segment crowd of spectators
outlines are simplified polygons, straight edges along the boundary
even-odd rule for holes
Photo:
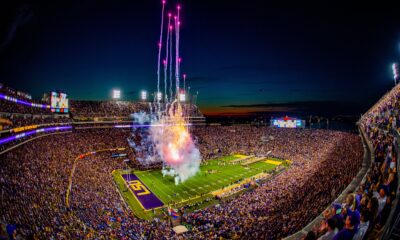
[[[73,117],[78,119],[79,118],[125,118],[129,117],[132,113],[139,112],[144,112],[148,113],[155,110],[155,105],[148,102],[114,101],[88,101],[70,100],[70,111]],[[185,113],[190,116],[195,117],[203,117],[196,105],[188,104],[184,105]]]
[[[131,135],[130,131],[118,129],[80,130],[82,131],[51,136],[28,143],[3,155],[4,160],[0,172],[1,178],[2,200],[0,204],[0,221],[8,225],[10,229],[16,229],[16,235],[24,237],[34,235],[40,238],[67,238],[98,237],[128,239],[154,239],[167,238],[175,236],[166,219],[157,219],[150,221],[139,220],[126,208],[113,183],[111,175],[112,170],[125,167],[122,159],[114,159],[105,153],[91,156],[78,161],[71,191],[71,209],[66,209],[65,198],[69,176],[74,159],[80,154],[105,148],[122,147],[129,147],[127,139]],[[222,202],[217,206],[190,213],[185,213],[183,219],[193,228],[186,236],[190,238],[239,237],[276,238],[285,236],[298,230],[317,215],[343,190],[356,174],[360,166],[362,157],[362,149],[359,137],[348,133],[320,130],[304,130],[259,128],[247,126],[233,127],[202,127],[194,129],[195,138],[203,156],[214,156],[215,149],[219,148],[222,154],[240,151],[251,153],[262,153],[270,151],[284,159],[294,160],[291,168],[255,189],[227,202]],[[260,146],[263,135],[273,136],[272,140]]]
[[[8,100],[0,98],[0,113],[13,113],[36,114],[47,114],[51,113],[49,108],[46,108],[34,107],[21,104],[18,104],[13,101]],[[40,102],[32,101],[32,100],[30,95],[20,91],[15,90],[7,86],[5,86],[0,83],[0,94],[17,99],[25,101],[31,103],[31,102],[41,104]]]
[[[141,111],[148,112],[149,108],[148,103],[140,102],[116,101],[86,101],[70,100],[69,104],[70,106],[70,111],[73,117],[83,117],[87,118],[104,117],[127,117],[131,114],[135,112],[139,112]]]
[[[394,130],[398,130],[397,122],[400,122],[400,85],[396,85],[391,91],[386,94],[366,113],[362,117],[360,122],[365,130],[370,129],[377,127],[381,129],[388,130],[392,129]]]
[[[289,168],[265,181],[261,181],[258,186],[235,197],[221,200],[217,205],[194,211],[183,212],[182,220],[191,230],[183,235],[190,239],[279,239],[297,232],[323,212],[323,221],[307,234],[304,239],[361,239],[377,236],[388,219],[397,190],[398,184],[397,174],[398,142],[397,124],[400,120],[400,89],[398,85],[362,116],[359,123],[373,149],[374,160],[364,182],[354,191],[348,194],[344,202],[333,202],[355,177],[360,170],[363,158],[363,149],[360,137],[354,134],[336,131],[309,129],[282,129],[244,125],[224,126],[192,127],[193,138],[201,153],[202,161],[228,155],[240,153],[258,156],[267,155],[293,161]],[[124,147],[131,161],[130,165],[136,168],[143,168],[134,149],[130,148],[128,138],[133,142],[131,130],[104,128],[105,129],[76,130],[68,133],[49,136],[24,144],[1,155],[0,178],[1,195],[0,208],[0,238],[22,239],[32,237],[39,239],[74,239],[78,238],[117,239],[168,239],[176,237],[166,216],[149,221],[136,218],[121,198],[110,173],[115,169],[126,168],[126,162],[121,158],[111,158],[109,152],[90,155],[77,161],[72,184],[69,208],[65,203],[69,179],[75,159],[81,154],[103,149]],[[128,117],[132,112],[151,111],[149,103],[114,101],[70,101],[72,117]],[[0,110],[11,113],[20,111],[31,115],[8,115],[12,128],[34,124],[71,123],[71,118],[56,118],[52,116],[36,115],[14,103],[0,100]],[[192,106],[188,111],[195,113],[200,111]],[[150,167],[159,167],[158,163]]]
[[[54,125],[72,123],[71,119],[67,116],[56,116],[56,117],[52,115],[41,115],[21,114],[8,114],[0,116],[0,118],[8,120],[11,124],[4,125],[2,129],[4,130],[16,128],[25,126],[36,125]]]
[[[199,129],[197,131],[209,132],[198,135],[200,149],[209,149],[211,158],[215,153],[224,155],[239,150],[247,151],[256,154],[265,154],[271,151],[273,155],[286,159],[294,160],[292,166],[269,181],[261,184],[258,188],[248,192],[239,197],[216,206],[185,215],[185,220],[193,226],[190,237],[205,238],[214,238],[222,236],[226,238],[265,239],[278,239],[298,231],[323,211],[351,181],[358,171],[361,165],[363,151],[359,137],[348,133],[320,130],[312,130],[260,128],[240,126],[232,127],[219,127]],[[262,143],[260,140],[262,136],[273,136],[270,141]]]
[[[1,83],[0,84],[0,94],[6,95],[10,97],[17,98],[22,100],[29,101],[33,98],[32,97],[30,94],[17,90],[14,89],[8,86]]]
[[[16,236],[21,238],[32,237],[39,239],[74,239],[87,237],[96,238],[140,239],[145,238],[153,239],[168,235],[167,221],[142,221],[135,217],[125,206],[112,182],[111,171],[115,169],[124,167],[123,159],[110,157],[110,153],[105,153],[82,159],[77,162],[76,173],[73,180],[73,187],[71,193],[71,207],[67,209],[65,200],[69,177],[74,160],[79,154],[106,148],[127,147],[126,137],[130,134],[129,131],[103,129],[50,136],[39,141],[30,142],[20,147],[15,151],[10,151],[3,156],[0,171],[0,184],[2,191],[0,205],[0,222],[7,223],[7,229]]]
[[[21,104],[15,103],[15,102],[2,99],[0,99],[0,112],[5,113],[14,113],[33,114],[50,114],[51,112],[50,108],[44,108],[28,106]]]
[[[314,230],[308,233],[305,239],[352,239],[356,240],[369,239],[377,239],[380,235],[388,218],[392,208],[392,204],[395,199],[398,188],[397,170],[398,148],[398,131],[397,122],[399,122],[400,96],[400,87],[398,85],[386,94],[366,113],[362,117],[359,122],[360,127],[365,133],[368,141],[371,145],[372,149],[373,161],[370,168],[360,186],[358,186],[355,192],[349,193],[343,203],[334,203],[327,209],[323,213],[323,220],[321,224],[316,226]]]

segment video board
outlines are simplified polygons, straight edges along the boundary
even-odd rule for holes
[[[68,113],[68,108],[69,108],[67,95],[66,93],[56,92],[51,92],[51,100],[50,98],[51,104],[51,111],[57,113]]]
[[[271,119],[271,125],[272,127],[283,128],[305,128],[305,121],[300,119],[290,118],[284,117],[286,118]]]

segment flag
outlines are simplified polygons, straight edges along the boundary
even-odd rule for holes
[[[179,217],[179,213],[177,213],[175,209],[168,208],[168,214],[174,218],[175,219]]]

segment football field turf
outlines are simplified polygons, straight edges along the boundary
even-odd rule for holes
[[[232,160],[245,157],[238,155],[233,155],[217,159],[209,160],[204,164],[202,164],[198,173],[181,184],[175,185],[174,177],[168,176],[162,177],[161,170],[138,171],[134,170],[130,172],[134,174],[139,178],[144,189],[147,189],[161,200],[165,207],[169,205],[183,206],[192,203],[199,202],[211,196],[211,192],[230,186],[241,180],[247,179],[260,173],[269,172],[278,166],[283,160],[274,159],[270,158],[244,166],[240,164],[230,164]],[[145,211],[139,200],[140,196],[135,196],[132,190],[128,190],[126,183],[121,175],[129,173],[121,170],[115,170],[113,174],[114,179],[121,192],[123,197],[130,207],[138,217],[149,219],[153,215],[155,211]]]

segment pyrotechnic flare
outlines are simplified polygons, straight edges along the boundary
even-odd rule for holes
[[[170,40],[169,47],[169,73],[170,91],[170,98],[171,102],[173,98],[172,83],[172,67],[173,63],[172,58],[173,53],[172,52],[172,39],[173,35],[172,32],[173,28],[172,25],[169,25],[170,35],[169,42]]]
[[[156,147],[158,153],[166,166],[174,169],[178,177],[179,177],[177,182],[175,178],[176,184],[177,184],[186,180],[190,177],[195,175],[199,168],[201,160],[200,153],[196,147],[191,137],[187,127],[187,123],[183,111],[182,106],[176,99],[167,110],[167,116],[161,118],[157,124],[165,127],[158,127],[154,126],[150,128],[152,139]]]
[[[159,92],[160,78],[160,67],[161,55],[162,45],[163,27],[164,13],[165,5],[166,1],[164,0],[162,2],[162,8],[161,21],[161,25],[159,41],[158,46],[158,60],[157,77],[157,93]]]
[[[167,88],[167,67],[168,61],[167,63],[167,58],[163,60],[164,72],[164,95],[165,103],[169,102],[168,101]]]
[[[157,86],[157,91],[154,95],[154,99],[153,106],[150,102],[150,115],[136,114],[132,115],[137,123],[135,126],[140,127],[150,126],[149,131],[138,131],[142,140],[139,145],[132,140],[128,141],[133,148],[135,148],[136,152],[141,154],[140,159],[147,164],[159,160],[163,161],[163,167],[162,172],[164,176],[168,175],[173,177],[176,185],[195,175],[199,169],[201,159],[200,152],[196,147],[189,131],[188,125],[187,110],[179,100],[180,88],[180,67],[181,59],[179,53],[180,5],[177,6],[177,16],[174,16],[175,32],[175,80],[176,94],[173,93],[173,33],[174,29],[171,22],[172,15],[168,13],[168,21],[165,58],[163,58],[164,70],[164,85],[165,103],[160,104],[162,92],[160,92],[160,66],[163,36],[164,14],[165,2],[163,0],[160,39],[158,53]],[[169,100],[167,93],[168,65],[169,67],[170,95]],[[186,74],[183,74],[185,89]],[[148,139],[146,133],[150,134]],[[145,151],[149,154],[145,156]]]
[[[175,60],[176,64],[175,69],[176,87],[176,97],[178,100],[179,102],[179,89],[180,85],[179,84],[180,80],[179,71],[179,37],[180,25],[179,27],[180,6],[178,5],[177,7],[178,11],[177,16],[174,17],[175,25],[175,32],[176,38],[175,43],[176,41],[175,50],[176,51]]]
[[[186,74],[183,74],[183,78],[184,82],[183,86],[185,94],[186,94]]]
[[[179,78],[180,81],[180,74],[181,64],[182,60],[180,56],[178,59],[178,68],[179,74],[178,72]],[[178,88],[179,91],[180,87],[180,85]]]
[[[165,98],[166,102],[168,102],[167,85],[167,74],[168,64],[170,64],[169,59],[169,47],[170,29],[171,13],[168,13],[168,20],[167,31],[166,48],[166,56],[164,62],[165,60],[164,69],[164,90]]]

